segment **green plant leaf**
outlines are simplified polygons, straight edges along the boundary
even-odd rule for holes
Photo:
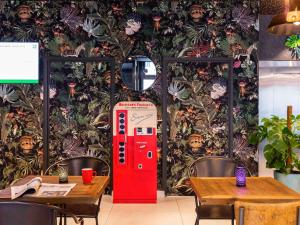
[[[257,127],[257,130],[250,135],[249,140],[249,144],[257,144],[261,142],[266,139],[267,143],[264,148],[264,154],[267,161],[267,168],[275,168],[280,171],[286,173],[291,172],[293,168],[298,168],[299,166],[298,156],[295,152],[300,146],[300,135],[296,132],[299,131],[300,117],[299,115],[295,116],[296,115],[291,116],[291,130],[287,126],[287,121],[285,118],[281,118],[273,114],[270,118],[264,118],[260,121],[262,121],[263,125]],[[287,161],[288,159],[292,159],[292,167]]]
[[[288,37],[285,43],[285,46],[291,49],[295,49],[299,47],[300,45],[300,36],[298,35],[290,35],[292,36]]]

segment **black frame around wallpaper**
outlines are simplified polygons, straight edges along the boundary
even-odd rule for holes
[[[103,57],[69,57],[51,56],[45,55],[43,59],[43,87],[49,87],[50,82],[51,63],[58,62],[80,62],[84,63],[91,62],[105,62],[111,64],[111,74],[110,97],[111,100],[110,103],[110,118],[112,118],[112,110],[114,106],[115,102],[115,95],[114,97],[115,89],[115,78],[114,74],[115,70],[115,62],[113,58]],[[44,118],[43,130],[44,148],[44,172],[49,166],[49,88],[43,88],[43,95],[48,97],[44,98],[43,110]],[[110,167],[112,168],[112,154],[111,153]],[[112,144],[110,147],[112,152]],[[112,128],[111,130],[111,136],[112,134]],[[111,170],[110,169],[112,175],[112,169]]]
[[[8,186],[12,181],[28,174],[38,174],[57,158],[52,156],[52,141],[43,143],[43,137],[51,137],[52,132],[43,121],[51,123],[52,111],[48,112],[47,106],[43,106],[44,102],[51,106],[52,100],[47,99],[51,92],[46,86],[42,87],[42,75],[46,79],[44,84],[51,85],[48,75],[47,67],[52,60],[57,61],[65,60],[84,61],[84,57],[95,57],[90,59],[103,59],[115,63],[115,74],[110,78],[115,81],[112,87],[115,94],[113,97],[115,101],[140,100],[148,100],[154,102],[160,110],[159,115],[161,120],[163,98],[170,99],[170,96],[164,96],[162,92],[162,83],[167,70],[162,73],[164,56],[181,58],[164,58],[166,66],[168,61],[189,60],[212,61],[220,59],[213,57],[224,57],[219,60],[234,61],[230,64],[233,75],[233,108],[232,112],[233,148],[230,155],[235,159],[244,162],[254,175],[258,174],[257,146],[248,144],[248,135],[255,132],[258,120],[258,50],[257,46],[261,29],[258,25],[259,1],[245,1],[241,0],[215,1],[208,0],[198,1],[137,1],[133,0],[119,1],[92,1],[95,5],[87,1],[76,1],[66,0],[46,1],[21,0],[17,1],[1,1],[0,14],[0,40],[6,42],[26,42],[34,41],[40,43],[41,73],[40,83],[36,85],[25,85],[27,93],[21,93],[25,88],[21,85],[10,85],[6,89],[20,94],[18,100],[23,98],[29,101],[19,108],[19,101],[5,102],[1,105],[10,118],[16,119],[16,123],[6,123],[8,137],[2,139],[0,155],[0,188]],[[138,93],[127,89],[120,80],[119,63],[125,60],[129,55],[146,55],[154,61],[159,72],[159,76],[153,87],[146,91]],[[159,151],[158,185],[160,189],[166,189],[170,176],[165,170],[162,174],[162,163],[166,164],[166,157],[173,153],[173,149],[162,148],[162,121],[159,121],[158,145]],[[34,141],[32,150],[25,154],[20,144],[29,136],[29,140]],[[192,12],[196,7],[205,12],[198,19],[193,17]],[[18,11],[24,7],[28,12],[27,18],[18,15]],[[161,17],[160,23],[153,20],[153,12]],[[109,99],[109,85],[105,83],[106,98]],[[30,104],[37,109],[35,113],[25,107]],[[68,12],[72,12],[75,20],[68,20]],[[164,92],[168,92],[168,83],[164,80]],[[28,160],[33,160],[34,164],[27,166]],[[94,24],[92,30],[85,24]],[[185,58],[183,57],[209,57],[211,58]],[[223,111],[222,116],[225,119],[227,111]],[[247,20],[240,20],[241,14]],[[27,125],[33,129],[27,132]],[[179,191],[173,194],[187,194]],[[136,23],[133,30],[132,21]],[[265,49],[272,53],[272,49]],[[188,140],[184,140],[189,147]],[[109,146],[105,144],[107,152]],[[181,163],[187,165],[186,160]],[[106,130],[106,135],[111,131]],[[20,158],[24,163],[19,163]],[[109,113],[107,106],[107,118]]]
[[[228,109],[228,131],[229,129],[228,138],[228,149],[229,151],[225,154],[231,156],[232,154],[233,142],[233,126],[232,119],[233,97],[233,81],[232,77],[233,71],[233,66],[232,68],[233,60],[230,58],[175,58],[167,57],[163,58],[162,81],[162,89],[163,89],[161,98],[162,100],[162,160],[162,187],[166,194],[167,192],[167,158],[168,150],[167,143],[168,139],[167,128],[167,120],[168,116],[167,112],[168,100],[167,102],[168,90],[168,63],[188,63],[192,62],[199,63],[221,63],[228,64],[229,68],[229,77],[228,82],[229,86],[228,93],[228,101],[229,105]],[[111,119],[112,117],[112,110],[115,104],[115,98],[114,93],[116,93],[115,86],[115,78],[114,74],[115,68],[115,62],[113,58],[94,57],[82,58],[71,57],[49,56],[45,55],[43,59],[43,87],[49,87],[50,73],[50,69],[51,63],[56,62],[103,62],[110,63],[112,67],[110,93],[111,101]],[[44,88],[43,92],[44,96],[48,96],[44,100],[43,110],[44,116],[43,132],[44,146],[44,171],[49,167],[49,119],[49,88]],[[112,157],[111,159],[110,165],[111,167],[111,175],[112,173]],[[112,152],[112,144],[110,147]]]
[[[232,157],[233,141],[233,118],[232,114],[233,106],[233,59],[229,58],[182,58],[167,57],[163,58],[162,81],[162,90],[163,88],[162,97],[162,110],[163,114],[162,119],[163,117],[162,126],[162,150],[163,148],[162,155],[162,185],[163,189],[167,194],[167,165],[168,143],[168,137],[167,130],[168,126],[167,121],[168,116],[167,112],[168,100],[167,95],[168,97],[168,75],[169,77],[168,68],[168,64],[173,63],[192,63],[190,62],[199,63],[221,63],[228,64],[229,68],[228,81],[229,88],[228,93],[228,104],[229,102],[228,111],[228,152],[224,154]]]

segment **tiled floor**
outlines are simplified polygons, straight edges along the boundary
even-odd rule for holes
[[[112,204],[112,200],[111,196],[104,196],[102,200],[101,208],[99,218],[100,225],[194,225],[195,219],[195,213],[194,209],[195,205],[193,197],[172,197],[160,198],[157,204]],[[229,225],[232,223],[227,220],[204,220],[199,224],[204,225]],[[85,225],[95,225],[95,219],[85,219]],[[76,224],[68,219],[68,225]]]

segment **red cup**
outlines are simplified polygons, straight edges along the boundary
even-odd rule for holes
[[[83,168],[82,171],[82,179],[84,184],[91,184],[94,178],[97,174],[96,175],[96,171],[95,171],[91,168]]]

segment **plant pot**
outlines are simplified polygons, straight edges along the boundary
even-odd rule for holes
[[[287,186],[295,191],[300,193],[300,173],[295,171],[293,173],[289,174],[280,173],[279,171],[274,171],[274,178]]]

